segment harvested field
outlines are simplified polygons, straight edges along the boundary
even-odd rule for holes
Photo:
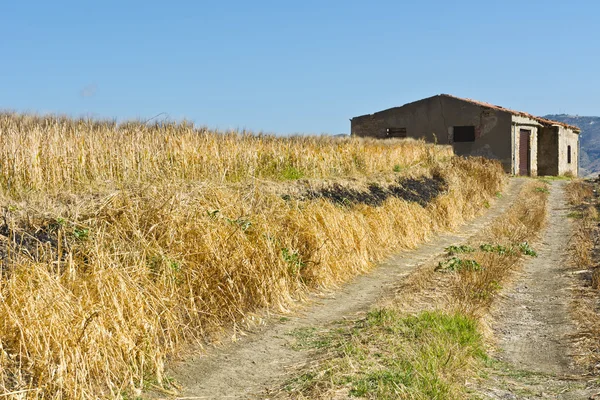
[[[0,393],[30,398],[119,398],[136,394],[150,386],[169,387],[164,372],[168,359],[190,344],[220,339],[224,328],[243,327],[248,316],[259,308],[287,312],[311,291],[337,285],[367,270],[392,252],[416,246],[438,231],[453,229],[480,212],[506,182],[500,164],[488,160],[453,158],[450,149],[415,141],[369,141],[320,137],[280,137],[233,132],[219,133],[185,124],[142,125],[5,114],[0,115],[0,204],[4,216],[0,228]],[[311,189],[316,193],[335,184],[362,189],[377,184],[387,197],[377,192],[377,202],[355,202],[349,207],[323,197],[301,197]]]

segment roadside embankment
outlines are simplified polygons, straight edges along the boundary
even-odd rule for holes
[[[0,393],[31,398],[112,398],[135,394],[149,387],[169,387],[164,371],[169,358],[190,344],[220,339],[224,329],[243,328],[247,318],[258,310],[288,311],[315,289],[332,288],[367,270],[393,252],[416,247],[437,232],[454,229],[486,209],[506,182],[498,162],[453,157],[451,149],[414,140],[380,141],[318,137],[281,137],[232,132],[219,133],[185,124],[128,124],[9,114],[0,117],[0,198],[3,214],[0,235]]]

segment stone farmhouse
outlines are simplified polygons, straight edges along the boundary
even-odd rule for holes
[[[549,120],[526,113],[474,100],[461,98],[446,94],[441,94],[397,107],[366,115],[351,118],[351,135],[361,137],[392,138],[422,138],[427,141],[453,146],[455,154],[466,156],[480,156],[499,160],[508,174],[533,176],[542,175],[568,175],[577,176],[579,163],[579,128],[555,121]]]

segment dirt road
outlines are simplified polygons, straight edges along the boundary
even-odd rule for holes
[[[569,211],[564,192],[566,181],[555,181],[551,187],[548,205],[548,225],[539,244],[534,245],[539,255],[527,262],[517,282],[491,312],[498,322],[493,326],[500,350],[496,357],[501,363],[482,391],[491,399],[525,399],[542,398],[565,399],[587,399],[600,391],[591,385],[573,363],[569,334],[574,333],[576,328],[569,315],[570,290],[576,279],[568,268],[568,245],[573,226],[567,215]]]
[[[237,342],[222,347],[209,350],[207,354],[187,360],[176,367],[173,376],[186,388],[181,398],[192,399],[254,398],[254,394],[260,393],[263,389],[281,380],[287,368],[301,362],[305,362],[309,355],[305,352],[294,350],[291,345],[293,339],[288,333],[300,328],[310,327],[318,329],[345,317],[356,317],[357,313],[366,311],[379,299],[391,290],[406,276],[418,266],[428,262],[442,254],[447,246],[465,242],[484,228],[497,217],[507,210],[517,196],[523,183],[521,179],[512,179],[502,198],[496,201],[486,213],[460,228],[460,233],[449,233],[437,236],[429,242],[412,251],[403,252],[377,268],[370,274],[358,277],[338,291],[326,296],[314,297],[301,315],[270,322],[264,329],[244,337]]]

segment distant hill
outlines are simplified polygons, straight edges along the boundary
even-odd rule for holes
[[[546,115],[545,118],[577,126],[581,128],[580,141],[581,148],[580,155],[580,176],[600,175],[600,117],[590,116],[582,116],[563,114],[556,114],[554,115]]]

